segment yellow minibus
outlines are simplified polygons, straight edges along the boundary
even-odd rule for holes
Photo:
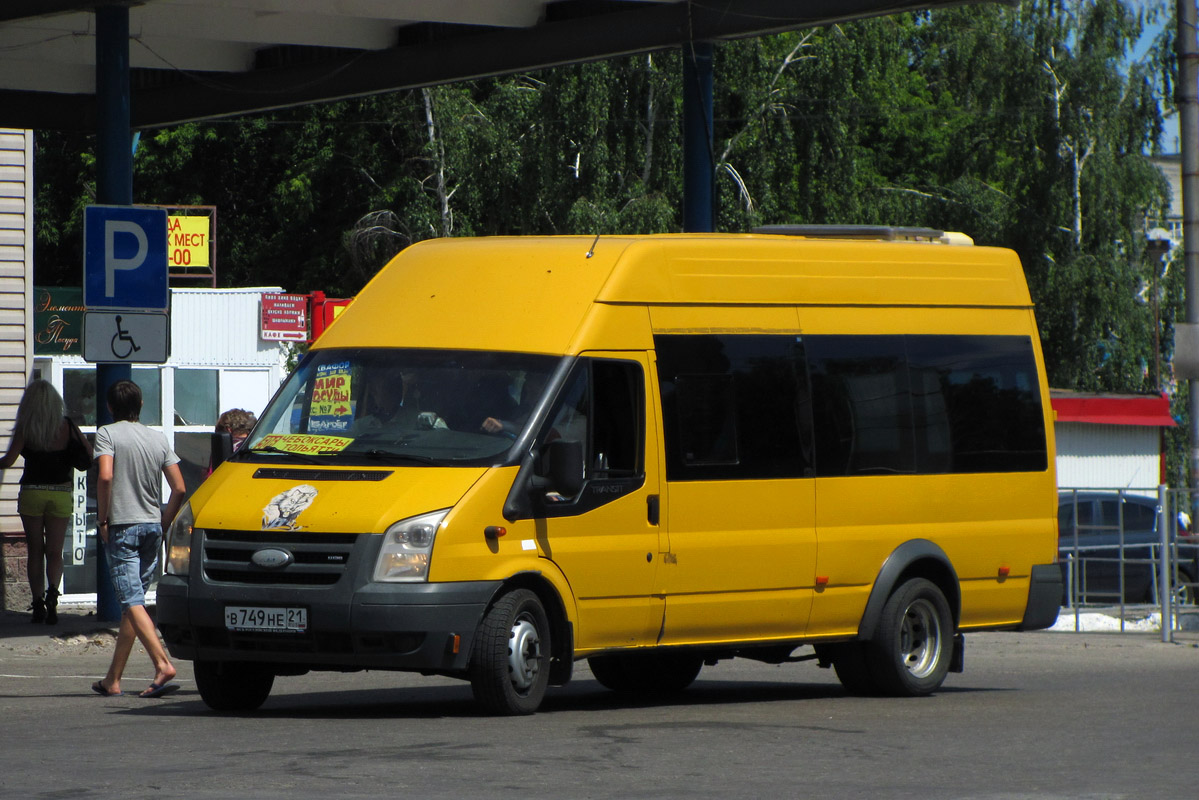
[[[833,670],[850,693],[910,696],[929,694],[962,667],[966,631],[1043,629],[1055,621],[1060,600],[1052,416],[1032,304],[1016,254],[929,229],[784,227],[739,234],[437,239],[410,246],[383,268],[313,346],[271,402],[248,440],[195,492],[168,532],[166,569],[157,591],[158,623],[172,656],[192,660],[199,693],[213,710],[251,710],[265,702],[276,678],[316,670],[401,670],[465,678],[482,706],[496,714],[528,714],[585,659],[599,683],[618,692],[674,692],[689,686],[704,665],[739,656],[773,664],[811,659]]]

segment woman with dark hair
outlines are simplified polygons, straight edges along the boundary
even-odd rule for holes
[[[0,470],[11,468],[18,456],[24,456],[24,469],[18,501],[18,508],[27,541],[27,575],[33,599],[31,623],[57,623],[57,605],[63,568],[63,546],[67,527],[73,512],[72,489],[73,469],[86,469],[91,461],[91,447],[76,425],[66,416],[62,397],[49,382],[38,379],[28,385],[20,403],[10,445],[0,462]]]

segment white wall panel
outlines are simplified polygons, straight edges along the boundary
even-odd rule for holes
[[[1060,422],[1056,424],[1058,486],[1065,488],[1125,488],[1155,491],[1160,479],[1160,430],[1156,427]]]
[[[260,339],[260,300],[262,292],[279,292],[283,290],[274,287],[249,289],[171,289],[171,364],[203,366],[274,366],[284,363],[284,351],[279,342],[265,342]]]

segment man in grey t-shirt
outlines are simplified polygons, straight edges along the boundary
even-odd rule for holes
[[[179,689],[178,684],[169,683],[176,675],[145,606],[145,592],[154,574],[164,529],[170,524],[182,504],[185,489],[177,458],[163,434],[139,424],[142,399],[139,387],[131,381],[118,381],[109,388],[107,402],[115,423],[101,427],[96,433],[95,454],[99,464],[97,499],[99,533],[104,542],[115,591],[123,612],[112,661],[105,678],[94,683],[92,689],[103,696],[121,695],[120,681],[136,638],[141,641],[155,668],[154,679],[140,697],[159,697]],[[160,476],[165,476],[171,492],[165,508],[160,508]]]

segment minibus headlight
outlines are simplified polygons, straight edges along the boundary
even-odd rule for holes
[[[391,526],[386,531],[374,572],[374,580],[378,582],[419,582],[427,580],[431,553],[437,531],[449,509],[439,511],[399,521]]]
[[[167,562],[164,570],[168,575],[185,576],[189,575],[190,558],[194,526],[194,518],[190,503],[185,503],[181,508],[168,529],[167,538]]]

